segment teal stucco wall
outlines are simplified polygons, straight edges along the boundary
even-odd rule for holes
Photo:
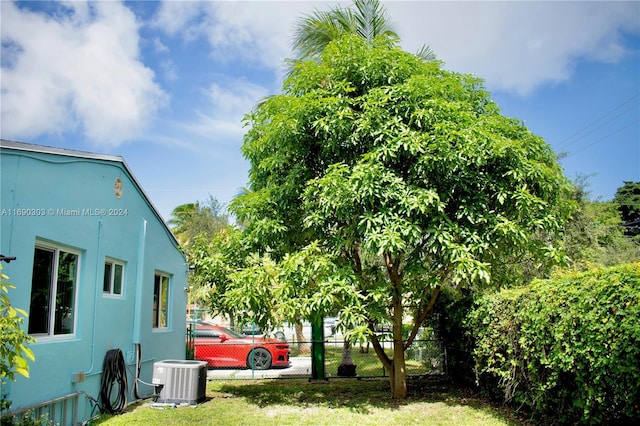
[[[36,357],[31,366],[30,378],[19,377],[2,390],[13,403],[12,410],[77,392],[98,400],[104,357],[109,349],[122,349],[127,367],[129,402],[133,399],[132,390],[139,360],[141,366],[140,379],[149,384],[152,380],[153,362],[168,359],[185,359],[185,318],[187,299],[186,287],[188,266],[175,240],[121,158],[43,148],[33,145],[4,145],[0,149],[1,218],[0,237],[0,250],[3,255],[17,257],[15,261],[3,264],[3,271],[17,288],[10,293],[12,304],[29,312],[35,243],[48,243],[80,253],[76,297],[75,333],[70,335],[37,337],[37,342],[31,346]],[[152,328],[154,277],[157,271],[169,276],[168,322],[165,328]],[[124,265],[123,294],[116,296],[103,293],[103,281],[106,258],[116,259]],[[93,408],[89,397],[80,397],[79,421],[87,420]],[[153,388],[139,383],[139,395],[153,394]],[[84,372],[84,380],[74,384],[72,376]]]

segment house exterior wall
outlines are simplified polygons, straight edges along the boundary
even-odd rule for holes
[[[85,158],[57,153],[18,150],[2,147],[0,153],[1,204],[0,251],[6,256],[16,256],[16,260],[4,265],[3,271],[17,288],[10,293],[12,304],[29,312],[35,247],[37,243],[50,244],[79,253],[79,264],[76,297],[75,334],[39,338],[31,347],[37,359],[30,366],[30,379],[19,377],[2,390],[13,403],[11,408],[16,409],[77,392],[99,399],[104,356],[109,349],[122,349],[127,367],[128,399],[132,400],[138,354],[140,349],[141,381],[152,383],[153,362],[168,359],[185,359],[185,349],[187,264],[173,237],[123,162],[118,158]],[[167,328],[152,328],[154,289],[154,278],[158,271],[170,277]],[[122,296],[103,294],[105,261],[108,257],[124,264]],[[80,398],[79,419],[85,421],[93,410],[89,398]],[[139,383],[139,396],[152,394],[155,389]],[[73,383],[72,376],[77,373],[84,373],[84,381]],[[117,198],[115,188],[117,179],[121,182],[122,194]]]

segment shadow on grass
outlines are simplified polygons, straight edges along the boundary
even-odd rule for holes
[[[527,424],[517,419],[508,410],[494,406],[470,393],[466,393],[457,388],[444,376],[421,376],[410,378],[408,382],[408,394],[406,399],[392,400],[389,380],[384,378],[366,379],[333,379],[325,382],[314,382],[306,380],[275,380],[256,382],[224,382],[216,386],[220,396],[225,397],[232,396],[242,398],[248,403],[263,408],[270,406],[281,405],[306,408],[310,407],[345,408],[353,412],[368,414],[372,408],[381,409],[394,409],[416,403],[442,403],[452,406],[467,406],[485,411],[491,411],[494,416],[506,420],[513,425],[522,425]]]
[[[271,405],[287,405],[301,407],[316,406],[332,408],[348,408],[356,412],[367,413],[371,406],[390,408],[398,405],[390,397],[388,381],[375,379],[362,380],[348,379],[338,379],[324,382],[315,382],[304,380],[275,380],[256,383],[227,383],[220,387],[221,391],[243,398],[249,403],[254,404],[262,408]]]

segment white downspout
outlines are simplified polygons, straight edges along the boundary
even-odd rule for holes
[[[94,295],[93,314],[93,319],[91,336],[90,355],[90,366],[88,370],[84,372],[84,376],[91,374],[94,368],[95,342],[96,330],[97,315],[96,315],[98,295],[102,284],[99,278],[99,269],[101,262],[101,237],[103,224],[103,220],[98,220],[98,236],[96,252],[95,277]]]
[[[145,259],[146,239],[147,221],[143,218],[141,218],[139,231],[138,242],[137,268],[136,273],[136,288],[133,323],[133,344],[141,344],[141,329],[142,325],[141,320],[142,305],[144,282]]]

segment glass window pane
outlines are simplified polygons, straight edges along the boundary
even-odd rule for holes
[[[122,290],[123,272],[123,265],[118,264],[114,264],[114,270],[113,289],[113,293],[118,295],[121,294]]]
[[[153,319],[152,325],[154,328],[163,327],[167,327],[168,321],[168,306],[169,284],[169,278],[170,277],[156,273],[154,283]]]
[[[160,291],[160,282],[161,278],[159,275],[155,275],[154,284],[154,291],[153,310],[153,314],[152,327],[157,328],[158,326],[158,313],[159,309]]]
[[[169,278],[166,276],[162,276],[162,292],[160,312],[161,315],[160,320],[160,327],[167,327],[168,307],[168,294]]]
[[[34,334],[49,333],[50,309],[50,292],[51,292],[54,251],[36,247],[35,249],[32,278],[31,297],[28,321],[28,334]]]
[[[70,334],[74,332],[74,309],[75,289],[77,273],[78,257],[76,254],[60,251],[58,265],[58,279],[56,289],[54,334]]]
[[[105,265],[104,275],[103,288],[103,292],[109,293],[111,290],[111,277],[112,263],[106,262]]]

